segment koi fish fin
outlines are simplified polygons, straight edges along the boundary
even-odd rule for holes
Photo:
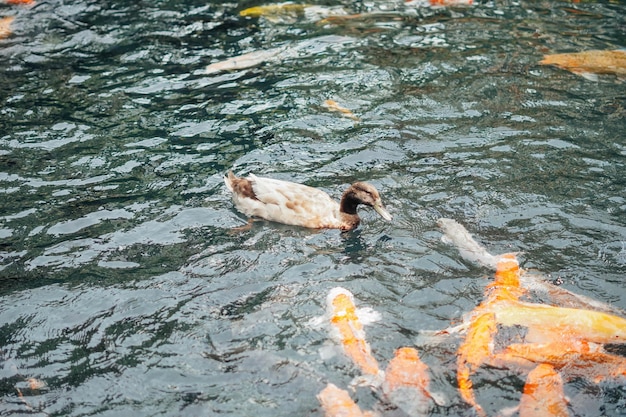
[[[572,70],[573,73],[582,77],[588,80],[589,81],[596,82],[600,81],[598,75],[590,72],[575,70],[576,69]]]

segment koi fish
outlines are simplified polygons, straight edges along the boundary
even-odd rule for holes
[[[327,385],[317,396],[324,411],[326,417],[372,417],[374,413],[367,412],[363,412],[351,398],[348,392],[339,388],[332,383],[328,383]]]
[[[459,348],[457,354],[457,380],[461,397],[469,404],[473,406],[479,416],[483,417],[487,416],[484,410],[476,401],[473,389],[473,384],[470,378],[472,373],[479,369],[482,364],[489,360],[493,352],[493,338],[497,331],[497,326],[494,313],[485,313],[475,318],[470,325],[466,338]]]
[[[513,360],[517,358],[533,362],[536,364],[546,363],[555,367],[560,368],[578,359],[583,355],[595,354],[603,352],[603,348],[599,345],[582,341],[566,339],[558,341],[553,341],[545,343],[512,343],[505,347],[500,354]]]
[[[520,359],[538,363],[546,363],[560,370],[571,378],[581,377],[598,383],[606,379],[626,376],[626,357],[606,353],[601,345],[584,341],[575,341],[564,339],[564,340],[545,343],[530,343],[510,344],[499,354],[504,356],[510,362]]]
[[[497,323],[507,326],[520,325],[531,328],[536,335],[544,334],[549,338],[556,334],[564,338],[570,338],[603,344],[610,343],[626,343],[626,319],[598,311],[560,307],[520,302],[501,305],[494,309]]]
[[[519,417],[568,417],[567,400],[564,393],[561,375],[550,365],[546,364],[540,364],[528,374],[519,406]]]
[[[9,16],[0,19],[0,39],[4,39],[8,37],[12,34],[12,31],[10,27],[15,18],[14,16]]]
[[[287,49],[284,47],[279,47],[270,49],[255,51],[244,54],[211,64],[207,66],[205,73],[210,74],[226,71],[250,68],[259,65],[263,63],[281,59],[280,54],[284,52]]]
[[[429,4],[432,6],[469,6],[473,4],[473,0],[429,0]]]
[[[485,300],[470,313],[470,317],[475,317],[483,314],[487,312],[496,312],[503,308],[503,306],[508,306],[516,303],[519,298],[527,292],[520,285],[520,269],[515,254],[505,254],[500,256],[496,265],[495,280],[486,286],[485,293]]]
[[[495,278],[493,283],[487,285],[486,290],[488,294],[487,300],[483,304],[488,305],[505,301],[517,301],[521,295],[525,294],[526,291],[520,286],[520,276],[521,272],[519,266],[519,262],[514,254],[505,254],[500,256],[496,266]]]
[[[354,41],[352,38],[334,35],[328,35],[304,40],[293,44],[255,51],[244,54],[211,64],[206,67],[205,73],[210,74],[226,71],[251,68],[269,62],[280,62],[289,59],[298,57],[299,58],[312,55],[323,52],[328,48],[340,47]]]
[[[591,50],[582,52],[545,55],[543,60],[538,63],[541,65],[552,65],[584,77],[592,81],[598,81],[597,74],[614,74],[622,77],[626,76],[626,50]]]
[[[359,120],[350,110],[340,105],[335,101],[330,99],[324,101],[324,107],[326,107],[329,111],[338,112],[342,114],[346,117],[351,119],[355,121]]]
[[[245,17],[249,17],[256,18],[264,16],[271,16],[281,14],[302,14],[305,8],[310,6],[305,4],[283,3],[285,4],[272,4],[247,8],[239,12],[240,16]]]
[[[327,309],[331,324],[334,329],[335,336],[342,346],[345,353],[359,368],[363,374],[374,376],[379,376],[381,372],[379,368],[377,360],[372,356],[370,347],[365,338],[365,333],[363,329],[363,324],[357,314],[353,296],[348,290],[338,287],[331,290],[327,298]]]
[[[35,1],[33,0],[4,0],[5,3],[11,5],[25,5],[30,6],[35,4]]]
[[[626,316],[626,311],[611,305],[580,294],[575,293],[546,281],[546,277],[536,272],[523,271],[520,277],[521,286],[537,295],[541,298],[547,300],[548,303],[565,307],[599,311],[610,314]]]
[[[347,13],[342,7],[328,7],[306,4],[282,3],[284,4],[271,4],[253,7],[245,9],[239,12],[239,16],[253,18],[263,18],[273,23],[288,23],[301,18],[307,21],[316,21],[331,16],[340,16]]]
[[[389,363],[385,372],[385,379],[382,385],[383,392],[390,401],[409,415],[414,416],[426,415],[428,413],[431,403],[435,398],[429,390],[430,379],[428,366],[421,361],[417,350],[409,347],[404,347],[396,350],[394,358]]]

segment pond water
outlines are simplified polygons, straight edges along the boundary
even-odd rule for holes
[[[399,1],[327,1],[319,6],[362,16],[322,20],[311,15],[243,17],[238,13],[255,2],[38,0],[33,6],[0,5],[1,16],[14,16],[11,35],[0,42],[0,414],[84,416],[322,415],[316,396],[328,381],[345,388],[359,372],[340,352],[333,355],[328,330],[311,325],[323,313],[328,290],[339,285],[353,292],[359,306],[374,308],[383,317],[365,330],[374,354],[383,365],[400,346],[414,346],[423,332],[445,328],[479,304],[491,271],[463,260],[456,249],[443,243],[436,221],[440,216],[458,220],[493,253],[521,251],[522,267],[541,271],[551,283],[622,309],[626,308],[626,90],[622,81],[609,73],[595,82],[557,68],[537,65],[544,54],[626,48],[626,6],[625,2],[481,1],[467,7],[436,7]],[[313,231],[260,221],[247,230],[236,230],[247,222],[234,208],[221,178],[231,167],[238,174],[252,173],[315,185],[337,198],[349,183],[363,179],[376,185],[395,221],[387,223],[371,211],[361,210],[363,222],[354,232]],[[599,383],[580,379],[566,384],[572,415],[599,416],[626,415],[624,380]],[[432,415],[475,415],[455,390],[455,345],[417,347],[431,370],[434,387],[446,395],[447,403],[431,410]],[[491,413],[517,404],[524,378],[486,369],[476,382],[478,399]],[[206,66],[238,55],[272,49],[276,51],[248,68],[207,72]],[[363,409],[374,409],[379,398],[364,386],[352,394]],[[329,99],[352,111],[354,118],[327,108]],[[44,389],[28,390],[29,377],[46,383]]]

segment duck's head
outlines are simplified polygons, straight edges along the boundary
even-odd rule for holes
[[[373,185],[363,182],[356,182],[349,187],[345,192],[342,198],[342,202],[341,206],[343,211],[350,214],[356,214],[356,207],[360,204],[372,207],[382,218],[388,221],[392,221],[392,217],[389,212],[385,209],[378,191]]]

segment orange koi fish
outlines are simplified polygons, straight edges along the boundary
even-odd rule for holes
[[[473,385],[470,377],[480,366],[491,358],[493,351],[493,338],[497,331],[497,327],[494,313],[485,313],[475,318],[470,325],[465,341],[461,345],[457,353],[457,380],[461,396],[466,402],[474,407],[478,415],[482,417],[487,416],[482,407],[477,403],[473,391]]]
[[[476,317],[486,313],[498,311],[505,306],[516,304],[520,296],[526,293],[525,289],[521,288],[520,283],[520,272],[519,263],[516,258],[515,254],[505,254],[499,256],[496,266],[495,280],[486,286],[485,293],[486,299],[471,312],[470,317]]]
[[[14,20],[16,18],[13,16],[9,16],[0,19],[0,39],[3,39],[9,37],[12,33],[10,26]]]
[[[318,395],[317,397],[321,404],[326,417],[363,417],[372,416],[372,413],[366,412],[362,412],[358,406],[351,398],[348,392],[339,388],[330,382]]]
[[[520,272],[519,263],[514,254],[505,254],[500,256],[496,264],[495,281],[486,287],[487,299],[483,304],[491,304],[504,301],[515,301],[526,292],[520,285]]]
[[[4,3],[11,5],[25,5],[30,6],[35,4],[35,1],[33,0],[4,0]]]
[[[390,362],[385,372],[385,379],[382,386],[382,390],[389,400],[409,415],[426,415],[430,407],[431,400],[434,399],[429,390],[430,378],[428,372],[428,366],[421,361],[417,350],[409,347],[404,347],[396,350],[394,358]]]
[[[336,331],[337,338],[346,354],[360,369],[363,374],[377,376],[381,373],[376,359],[372,356],[370,347],[365,338],[365,334],[361,320],[357,315],[353,296],[348,290],[341,288],[335,288],[329,292],[327,300],[327,307],[330,318],[330,323]]]
[[[552,65],[584,77],[593,81],[597,81],[597,74],[614,74],[620,76],[626,76],[626,50],[592,50],[582,52],[545,55],[543,60],[538,63],[542,65]]]
[[[519,408],[519,417],[568,417],[567,400],[564,394],[562,379],[560,375],[551,365],[545,364],[540,364],[528,374]]]
[[[348,109],[338,104],[336,101],[330,99],[324,101],[324,107],[326,107],[329,111],[338,112],[342,114],[346,117],[351,119],[355,121],[359,120],[357,116],[356,116]]]

